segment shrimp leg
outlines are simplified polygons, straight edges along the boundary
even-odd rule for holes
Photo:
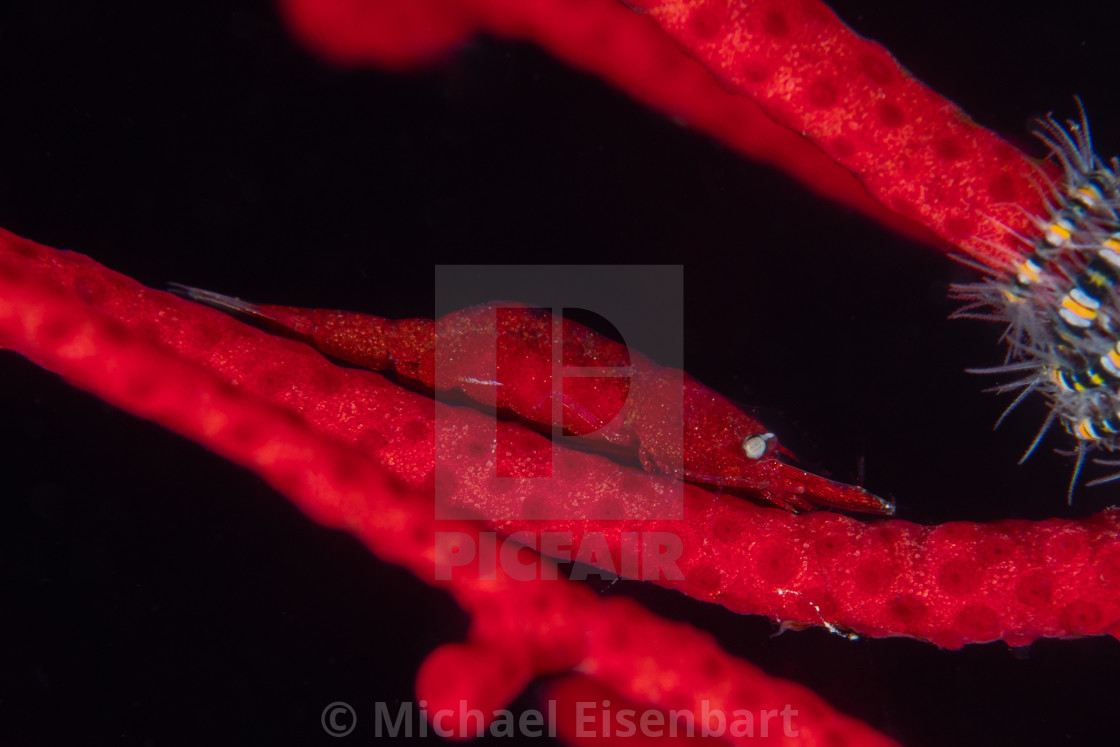
[[[836,482],[805,471],[781,460],[791,454],[778,444],[776,436],[760,422],[682,371],[661,367],[643,355],[566,318],[562,322],[563,365],[613,369],[616,375],[565,377],[559,402],[564,431],[634,452],[646,470],[717,487],[745,489],[790,512],[825,507],[885,515],[894,513],[894,505],[858,487]],[[190,299],[246,317],[273,332],[298,339],[339,360],[374,370],[390,370],[433,391],[460,391],[475,400],[551,428],[553,422],[552,364],[553,318],[549,311],[510,304],[493,304],[463,309],[434,321],[422,319],[393,320],[352,312],[256,304],[204,290],[173,284],[173,291]],[[666,427],[667,403],[682,402],[683,423],[675,429]]]

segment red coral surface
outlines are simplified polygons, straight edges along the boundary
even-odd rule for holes
[[[556,210],[526,211],[526,202],[519,202],[515,191],[536,199],[534,174],[500,170],[502,151],[481,149],[490,164],[471,162],[473,171],[441,147],[423,122],[442,122],[447,115],[457,149],[465,142],[457,130],[474,131],[458,109],[450,115],[419,106],[406,89],[423,91],[432,102],[452,90],[454,96],[465,96],[459,86],[414,77],[403,82],[376,79],[367,95],[376,117],[409,122],[396,130],[371,128],[369,141],[346,133],[351,119],[368,127],[369,120],[329,104],[314,113],[341,145],[385,147],[381,162],[348,176],[328,170],[331,178],[323,178],[322,164],[340,162],[330,150],[324,159],[321,138],[306,135],[305,112],[285,110],[274,121],[295,122],[297,135],[283,157],[268,138],[268,125],[245,128],[246,138],[227,142],[213,133],[243,120],[277,91],[249,90],[217,103],[190,84],[201,70],[145,87],[144,97],[166,105],[169,122],[183,121],[184,131],[169,134],[153,126],[153,120],[126,107],[124,117],[113,110],[120,100],[141,100],[135,91],[124,92],[136,79],[123,71],[144,66],[162,69],[156,48],[134,46],[129,39],[101,30],[115,47],[126,51],[116,63],[127,68],[108,68],[99,56],[78,57],[73,37],[55,47],[49,41],[40,47],[74,66],[66,77],[37,79],[34,87],[49,93],[59,104],[46,110],[70,126],[60,134],[52,131],[49,117],[32,106],[12,104],[22,116],[7,120],[27,136],[10,139],[18,163],[5,173],[21,175],[5,182],[5,223],[52,243],[82,248],[156,285],[169,278],[212,285],[206,264],[226,270],[220,289],[244,295],[306,304],[338,304],[379,314],[424,315],[430,305],[414,289],[428,279],[426,270],[410,272],[403,258],[424,241],[450,247],[443,256],[432,250],[429,259],[444,262],[465,257],[510,260],[527,256],[581,260],[624,257],[605,248],[635,238],[646,252],[645,257],[679,261],[674,253],[657,250],[653,234],[661,233],[679,248],[688,246],[694,289],[688,314],[720,340],[690,350],[690,369],[708,367],[702,379],[753,401],[757,395],[743,393],[744,381],[757,391],[785,392],[786,408],[816,423],[809,431],[831,434],[816,449],[833,455],[831,465],[842,467],[854,448],[848,439],[856,432],[868,439],[869,476],[878,486],[888,486],[910,514],[925,521],[944,516],[1046,515],[1063,511],[1060,474],[1050,491],[1037,476],[1061,467],[1042,463],[1035,471],[1014,471],[1011,452],[1021,444],[1011,436],[989,438],[982,434],[1000,408],[972,394],[976,384],[959,376],[960,367],[982,360],[983,344],[969,351],[954,346],[966,337],[958,328],[940,333],[944,311],[936,307],[949,268],[894,243],[884,250],[876,246],[876,234],[852,232],[800,191],[788,192],[780,179],[766,173],[724,174],[713,163],[728,163],[724,153],[718,161],[694,150],[658,176],[686,186],[672,202],[688,218],[689,232],[655,219],[669,220],[678,211],[666,209],[656,193],[627,184],[648,209],[639,221],[638,213],[611,201],[621,220],[573,242],[567,228],[577,213],[588,222],[601,217],[591,181],[576,181],[569,194],[586,194],[585,200],[539,201]],[[768,662],[771,670],[823,685],[833,700],[881,724],[911,719],[905,741],[947,743],[969,738],[1043,739],[1054,730],[1083,734],[1105,710],[1114,642],[1101,640],[1036,646],[1025,661],[1013,661],[998,649],[985,648],[951,655],[906,642],[881,642],[872,647],[802,634],[766,641],[768,629],[744,618],[716,618],[723,643],[751,641],[752,655]],[[84,446],[52,456],[56,466],[81,462],[79,450],[122,458],[112,490],[128,496],[128,483],[141,483],[147,463],[165,465],[159,477],[169,493],[174,483],[198,484],[190,476],[202,469],[188,455],[169,466],[139,440],[164,444],[148,430],[146,438],[121,443],[110,432],[104,440],[95,432]],[[534,128],[546,119],[517,119],[517,113],[538,105],[531,86],[516,89],[515,104],[501,111],[512,120],[513,129],[496,129],[506,137],[526,122],[529,140],[544,140],[552,157],[576,164],[603,143],[600,133],[577,148],[555,135],[541,137]],[[411,620],[418,628],[447,610],[427,613],[415,587],[382,591],[382,597],[351,605],[347,611],[355,620],[371,607],[383,618],[387,600],[397,600],[388,616]],[[208,483],[173,521],[186,523],[195,506],[214,506],[213,519],[238,509],[250,490],[228,471],[222,481]],[[90,641],[121,640],[104,636],[97,610],[107,609],[116,626],[120,613],[111,616],[120,598],[128,599],[129,587],[92,594],[91,605],[57,625],[63,631],[90,629]],[[486,44],[464,51],[467,59],[480,56],[492,67],[452,72],[475,85],[503,66],[493,61],[509,53],[545,80],[557,74],[523,49],[495,52]],[[1071,90],[1088,91],[1084,85],[1063,82],[1060,91],[1042,88],[1037,79],[1024,74],[1039,101],[1018,100],[1006,128],[1012,132],[1022,125],[1020,112],[1036,112],[1061,103]],[[289,573],[258,575],[242,582],[248,586],[274,585],[286,590],[306,585],[302,571],[316,553],[298,552],[281,540],[283,555],[291,551]],[[685,201],[687,191],[705,195],[705,184],[682,164],[695,162],[717,174],[722,185],[757,184],[757,191],[729,189],[726,202],[720,193],[707,193],[714,210]],[[450,171],[432,168],[432,160],[398,169],[387,154],[416,138],[443,157]],[[488,200],[471,201],[472,192],[455,190],[457,167],[472,175],[472,186],[490,166],[499,165],[499,175],[512,187],[505,193],[488,180]],[[313,85],[338,86],[338,79],[301,67],[278,91],[306,96]],[[168,28],[152,36],[187,60],[203,35],[188,23],[179,24],[189,46]],[[302,199],[325,191],[333,202],[316,203],[317,211],[299,209],[298,202],[278,200],[272,190],[289,187],[296,174],[302,175]],[[260,31],[241,20],[231,24],[229,43],[212,45],[220,54],[259,44]],[[722,246],[717,236],[742,236],[746,224],[755,241],[735,240],[738,259],[713,264],[696,255]],[[218,555],[225,527],[200,526],[197,531],[207,555]],[[281,294],[268,287],[265,279],[286,273],[307,283],[307,297],[293,281]],[[595,126],[605,134],[613,116],[624,122],[627,137],[642,129],[641,120],[624,119],[617,108]],[[853,403],[852,409],[814,413],[826,398],[840,392]],[[177,650],[195,650],[187,639],[153,642],[152,650],[174,657]],[[999,708],[1002,693],[1016,702],[1006,710],[967,721],[968,708]],[[38,413],[26,428],[29,452],[42,441],[34,427],[50,404],[33,405]],[[214,86],[239,90],[236,58],[222,69],[223,80]],[[266,628],[224,633],[243,647],[269,632]],[[55,588],[75,583],[67,572],[31,574]],[[93,91],[109,91],[102,104],[67,86],[70,75]],[[100,555],[76,564],[82,574],[109,573]],[[997,63],[973,64],[964,77],[996,78]],[[329,247],[334,255],[292,264],[291,254]],[[355,212],[370,216],[364,232],[351,224],[341,229],[340,215]],[[389,250],[403,259],[395,264],[386,256],[364,264],[356,257],[371,254],[368,246]],[[298,642],[342,634],[317,630],[284,639],[288,651]],[[845,292],[830,294],[817,273],[843,276]],[[11,47],[35,64],[34,50],[18,43],[21,38],[40,40],[35,34],[13,35]],[[241,543],[274,531],[266,522],[250,522]],[[778,324],[769,312],[813,311],[792,324]],[[771,192],[796,207],[791,215],[766,208]],[[301,172],[283,159],[283,170],[270,167],[280,158],[306,158],[313,168]],[[402,201],[393,203],[391,194],[361,189],[385,178]],[[654,181],[638,162],[619,162],[646,185]],[[167,503],[161,491],[131,503],[154,509]],[[953,698],[956,709],[932,712],[925,706],[935,698]],[[399,211],[406,201],[433,206],[427,215]],[[423,239],[382,227],[396,225],[397,214]],[[543,109],[554,117],[570,100],[555,96]],[[943,43],[937,61],[926,70],[969,57],[960,53],[945,59]],[[825,371],[829,387],[801,376],[804,371]],[[294,721],[299,708],[317,710],[317,702],[297,698],[298,708],[287,709]],[[1084,506],[1106,506],[1108,497],[1078,496]],[[362,237],[353,255],[338,253],[352,241],[349,232]],[[883,341],[901,341],[890,355],[869,358],[886,346]],[[52,521],[49,495],[33,505]],[[860,337],[844,336],[850,318],[864,330]],[[661,149],[647,148],[647,162],[670,156]],[[32,386],[48,387],[16,367],[15,380],[32,379]],[[176,561],[158,555],[160,572],[166,574]],[[55,480],[86,479],[55,468]],[[1096,65],[1060,66],[1064,72],[1098,69]],[[257,516],[271,516],[265,500],[255,503]],[[98,546],[96,536],[79,536],[81,547]],[[36,475],[39,461],[24,456],[29,474]],[[547,169],[547,160],[533,164],[551,179],[558,173]],[[249,152],[248,161],[229,160],[229,152]],[[99,511],[109,517],[115,502],[106,498]],[[132,255],[120,261],[116,247],[133,247]],[[1068,686],[1055,693],[1048,685],[1060,677]],[[387,677],[369,659],[357,658],[368,669]],[[791,308],[784,304],[792,288],[800,298]],[[319,619],[323,605],[297,619]],[[147,162],[139,168],[127,159],[134,152]],[[955,33],[983,27],[980,22],[958,26]],[[121,126],[119,142],[103,122]],[[82,410],[92,418],[107,418],[94,407]],[[267,145],[259,162],[253,160],[259,142]],[[178,143],[185,155],[181,160],[167,143]],[[515,139],[506,139],[511,152],[522,154]],[[1046,41],[1055,58],[1071,59]],[[86,132],[93,111],[89,137],[75,138],[73,132]],[[672,139],[664,130],[657,130],[658,143]],[[550,243],[549,234],[559,232],[565,242]],[[43,665],[48,682],[58,667]],[[407,111],[424,111],[423,118],[408,119]],[[897,322],[891,327],[874,326],[884,318]],[[60,163],[73,164],[73,171],[57,172]],[[408,697],[407,685],[389,697]],[[242,551],[236,566],[256,553]],[[197,696],[188,702],[209,702],[213,696]],[[27,143],[48,142],[49,148],[27,147]],[[730,357],[728,350],[744,350],[748,355]],[[221,589],[211,576],[207,589]],[[947,670],[960,673],[958,677],[934,673]],[[1037,29],[1046,28],[1046,19],[1036,19]],[[466,244],[456,243],[456,236],[471,237]],[[246,262],[234,265],[238,250]],[[262,118],[274,113],[264,104]],[[619,142],[607,141],[608,154]],[[414,186],[431,183],[431,191]]]
[[[1030,212],[1041,210],[1039,168],[989,130],[977,125],[959,108],[916,80],[880,45],[855,33],[821,2],[777,0],[639,0],[631,9],[616,2],[567,3],[562,0],[461,0],[451,17],[469,14],[479,27],[509,36],[529,38],[575,64],[595,71],[639,98],[717,136],[750,157],[775,164],[821,191],[892,226],[905,228],[907,218],[919,222],[947,241],[940,245],[957,247],[995,267],[1003,267],[1020,248],[1005,231],[1031,232]],[[324,53],[352,62],[380,59],[412,34],[413,17],[398,19],[390,2],[383,14],[371,14],[369,3],[288,0],[283,4],[297,30]],[[413,5],[415,15],[427,15],[433,28],[441,28],[447,16],[446,2],[422,0]],[[427,34],[416,34],[415,59],[422,60],[436,53]],[[670,49],[666,38],[674,39],[685,54]],[[839,166],[859,182],[839,174]]]
[[[879,201],[904,215],[911,216],[961,248],[999,267],[1006,259],[992,244],[1009,246],[1005,253],[1018,250],[1001,225],[1026,234],[1030,229],[1029,214],[1041,209],[1036,185],[1043,177],[1018,151],[969,119],[965,112],[915,79],[880,45],[853,32],[824,3],[775,0],[645,0],[640,3],[683,48],[702,62],[728,89],[756,100],[777,121],[805,135],[856,176]]]
[[[602,536],[611,557],[591,561],[615,571],[622,567],[625,537],[655,532],[680,539],[679,578],[652,578],[705,601],[715,601],[736,612],[760,614],[801,626],[830,623],[872,636],[908,635],[951,648],[999,639],[1021,646],[1037,638],[1120,633],[1120,512],[1107,511],[1080,521],[951,523],[929,528],[902,521],[863,522],[827,511],[800,516],[719,497],[696,486],[685,486],[684,519],[656,519],[672,482],[591,454],[566,450],[554,460],[549,479],[520,481],[515,491],[496,478],[494,421],[474,410],[441,406],[436,417],[430,400],[367,372],[340,369],[304,345],[258,333],[216,311],[145,289],[79,255],[58,252],[0,233],[0,253],[13,273],[25,268],[51,284],[58,296],[73,297],[160,347],[215,373],[239,391],[297,413],[318,435],[366,454],[412,490],[431,495],[469,516],[484,518],[503,534],[566,532],[577,549]],[[70,339],[72,329],[58,329],[63,312],[46,321],[9,329],[5,346],[20,351],[81,348],[82,361],[101,355],[95,345]],[[497,444],[520,474],[541,472],[530,465],[551,458],[543,437],[524,427],[506,423]],[[137,381],[113,398],[174,428],[193,405],[167,400],[151,406],[143,375],[153,367],[135,363]],[[254,442],[262,436],[215,415],[205,430],[188,434],[207,443]],[[331,525],[341,520],[321,514],[324,505],[311,505],[312,516]],[[301,481],[294,468],[279,467],[285,481]],[[480,574],[478,562],[462,570]],[[604,514],[616,520],[587,520]],[[20,281],[7,279],[13,293]]]
[[[884,205],[828,153],[799,135],[796,129],[780,124],[753,98],[728,95],[706,68],[678,50],[672,41],[654,22],[624,4],[610,0],[572,3],[565,0],[418,0],[409,4],[409,14],[398,14],[396,5],[353,1],[283,0],[282,5],[296,34],[322,54],[343,63],[378,63],[429,62],[462,40],[449,33],[449,18],[467,28],[533,41],[575,67],[599,75],[641,101],[689,125],[708,132],[749,157],[784,170],[827,197],[862,212],[907,235],[933,243],[941,243],[911,221],[913,211]],[[442,49],[433,42],[437,36],[446,45]]]
[[[55,252],[3,233],[0,246],[0,346],[13,349],[110,402],[206,444],[225,457],[256,471],[320,524],[350,529],[374,552],[437,584],[454,548],[441,535],[481,543],[478,525],[434,521],[430,492],[400,487],[409,483],[432,484],[434,469],[432,403],[416,395],[392,396],[394,387],[365,372],[344,373],[303,346],[265,336],[210,310],[140,286],[77,254]],[[473,620],[469,641],[441,646],[426,661],[417,681],[418,697],[433,712],[450,711],[450,724],[471,708],[488,715],[505,707],[536,676],[579,669],[607,689],[579,687],[584,696],[614,692],[634,703],[668,712],[675,710],[761,713],[792,708],[795,717],[784,730],[725,737],[732,743],[891,745],[895,742],[836,712],[804,687],[771,678],[749,665],[726,656],[707,636],[686,626],[661,621],[631,601],[600,602],[589,589],[538,574],[531,578],[509,576],[501,563],[488,575],[477,566],[443,581]],[[349,421],[348,437],[324,424],[347,422],[331,404],[331,393],[347,392],[350,403],[366,404],[363,417]],[[440,424],[457,430],[483,417],[469,411],[445,415]],[[464,443],[455,454],[468,457],[457,477],[481,471],[477,452]],[[609,489],[601,469],[588,475],[588,491]],[[644,477],[634,476],[627,482],[637,487]],[[563,485],[580,490],[570,478]]]

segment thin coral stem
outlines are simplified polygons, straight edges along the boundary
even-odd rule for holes
[[[428,13],[441,29],[448,9],[472,19],[464,27],[534,42],[572,66],[604,78],[639,101],[691,127],[707,133],[752,159],[781,169],[825,197],[863,213],[898,232],[938,246],[945,242],[907,216],[875,199],[854,175],[801,133],[776,122],[757,100],[728,92],[703,65],[682,52],[670,37],[648,16],[617,0],[593,0],[575,3],[564,0],[414,0],[415,13]],[[399,64],[403,58],[419,64],[449,53],[454,40],[447,37],[445,49],[433,48],[429,34],[419,33],[409,54],[400,51],[411,32],[394,14],[378,12],[393,6],[354,0],[282,0],[281,4],[295,32],[317,52],[345,64]]]
[[[882,46],[853,32],[824,3],[753,0],[643,0],[641,6],[690,54],[711,70],[727,89],[753,98],[776,120],[805,135],[855,175],[880,202],[916,220],[989,266],[1000,266],[1016,248],[998,224],[1013,232],[1030,233],[1030,216],[1043,209],[1035,185],[1039,175],[1038,167],[1007,143],[970,120],[962,110],[913,78]]]
[[[1107,511],[1082,520],[1008,521],[985,524],[955,522],[931,528],[897,520],[867,524],[829,512],[796,516],[734,500],[723,500],[695,486],[685,486],[684,520],[584,521],[577,506],[622,517],[651,515],[649,507],[663,500],[664,480],[591,453],[567,452],[558,460],[554,480],[541,482],[512,497],[484,466],[495,439],[494,422],[477,411],[441,406],[437,416],[429,398],[400,388],[372,373],[336,367],[306,346],[266,335],[222,314],[140,286],[79,255],[39,247],[8,234],[2,255],[47,275],[58,289],[67,289],[112,318],[258,398],[295,413],[323,436],[366,452],[414,490],[432,491],[467,515],[504,518],[489,525],[500,532],[570,532],[577,546],[587,537],[604,540],[618,569],[628,532],[662,533],[681,539],[680,578],[663,578],[662,583],[736,611],[807,625],[830,624],[872,636],[910,635],[948,648],[999,639],[1019,646],[1039,638],[1120,633],[1120,511]],[[541,459],[543,436],[515,424],[504,424],[503,443],[519,460]],[[439,471],[434,460],[435,428],[445,428]],[[534,516],[573,516],[561,522],[540,522]]]
[[[961,109],[915,79],[882,46],[855,33],[818,0],[641,0],[625,5],[614,0],[596,0],[575,4],[558,0],[461,0],[454,9],[471,17],[476,28],[536,42],[577,67],[595,72],[648,104],[715,136],[750,157],[780,167],[820,192],[903,231],[914,220],[942,239],[934,242],[948,251],[957,247],[991,267],[1004,267],[1020,248],[1008,232],[1033,233],[1031,217],[1043,209],[1039,166],[993,133],[975,124]],[[282,3],[293,25],[318,51],[349,62],[376,60],[395,46],[382,41],[384,25],[393,19],[369,16],[369,4],[344,0],[286,0]],[[423,0],[415,5],[441,19],[449,0]],[[426,35],[417,36],[418,49],[433,56]]]
[[[475,572],[436,582],[434,572],[452,548],[435,540],[440,534],[479,538],[478,524],[434,521],[430,500],[403,485],[361,450],[328,437],[307,421],[293,416],[290,403],[229,382],[213,364],[228,353],[253,355],[257,335],[251,330],[224,329],[224,317],[198,318],[196,309],[164,293],[149,291],[79,255],[46,250],[4,234],[0,256],[0,343],[130,412],[158,422],[259,473],[319,523],[351,530],[381,557],[407,567],[423,579],[448,589],[474,618],[469,641],[438,648],[423,666],[418,694],[436,706],[477,708],[489,713],[506,705],[534,675],[577,669],[631,700],[661,709],[677,708],[763,711],[793,707],[800,741],[784,743],[890,745],[894,742],[834,710],[806,688],[771,677],[721,651],[708,636],[683,625],[660,621],[632,601],[599,601],[589,589],[565,581],[511,579],[499,565],[489,580]],[[119,316],[142,308],[186,321],[214,347],[214,335],[228,335],[207,363],[200,359],[203,340],[190,332],[173,345],[151,326],[155,317]],[[430,451],[419,466],[431,471]],[[743,736],[731,743],[754,743]]]

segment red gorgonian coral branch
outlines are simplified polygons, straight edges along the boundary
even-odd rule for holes
[[[512,497],[493,481],[494,422],[479,412],[444,410],[434,419],[431,401],[374,375],[338,368],[301,344],[265,336],[212,311],[148,291],[78,255],[60,254],[7,234],[5,254],[48,273],[53,282],[166,348],[215,372],[244,391],[296,412],[324,437],[353,446],[385,466],[395,477],[419,492],[435,488],[434,433],[437,423],[449,423],[441,443],[441,498],[477,516],[519,516],[490,524],[502,532],[570,531],[577,545],[586,534],[606,538],[617,569],[626,535],[636,532],[667,532],[682,539],[681,578],[662,582],[733,610],[804,624],[834,623],[866,635],[908,635],[954,649],[968,643],[1002,639],[1019,646],[1036,638],[1120,633],[1120,513],[1110,511],[1082,520],[1008,521],[985,525],[956,522],[930,528],[900,521],[865,523],[829,512],[795,516],[717,497],[695,486],[686,486],[684,520],[628,520],[624,517],[651,515],[646,507],[664,500],[657,478],[594,455],[570,451],[554,465],[553,478]],[[541,459],[543,436],[512,423],[505,423],[502,442],[520,461]],[[604,510],[619,521],[539,521],[533,517],[602,515]]]
[[[427,581],[453,548],[435,541],[438,533],[478,537],[478,525],[434,521],[429,498],[398,486],[364,449],[331,437],[295,407],[296,400],[330,407],[323,388],[349,387],[367,378],[378,406],[365,425],[387,418],[397,437],[372,454],[376,461],[392,454],[412,465],[401,473],[432,476],[432,448],[417,448],[416,430],[431,429],[431,402],[412,394],[394,402],[383,395],[397,388],[363,372],[336,371],[300,345],[277,340],[210,311],[142,287],[79,255],[48,250],[4,233],[0,247],[0,345],[18,351],[108,401],[163,424],[258,472],[321,524],[352,530],[378,555],[405,566]],[[796,710],[796,735],[774,729],[766,743],[890,745],[894,742],[832,709],[803,686],[782,682],[724,654],[706,635],[683,625],[663,622],[629,600],[602,602],[589,589],[561,581],[510,579],[499,566],[490,580],[479,573],[461,573],[439,585],[447,587],[473,618],[469,641],[438,648],[425,663],[418,682],[419,695],[436,710],[478,709],[485,713],[504,707],[532,677],[577,668],[625,699],[664,710],[780,712],[789,705]],[[280,364],[271,377],[295,375],[302,384],[267,393],[245,384],[258,379],[249,358]],[[752,744],[762,733],[724,735],[731,743]],[[576,684],[584,698],[604,691]]]
[[[753,98],[776,120],[805,135],[856,176],[880,202],[916,220],[973,255],[998,265],[1004,253],[992,246],[1007,243],[1004,227],[1027,232],[1031,226],[1029,215],[1041,208],[1037,168],[1009,144],[970,120],[962,110],[913,78],[883,47],[852,32],[824,3],[720,0],[644,0],[640,3],[677,42],[706,66],[730,90]]]
[[[296,31],[316,49],[340,61],[403,64],[427,61],[456,39],[447,21],[454,18],[463,33],[473,29],[533,40],[577,67],[594,71],[639,99],[719,138],[751,158],[780,167],[813,188],[894,228],[930,240],[930,234],[915,231],[914,220],[941,238],[939,246],[959,248],[992,265],[1004,263],[1012,251],[1004,230],[1030,232],[1030,214],[1041,208],[1037,166],[996,135],[972,122],[962,110],[916,80],[880,45],[853,32],[826,5],[816,0],[641,0],[627,4],[648,12],[644,15],[614,0],[595,0],[575,4],[558,0],[420,0],[402,17],[395,5],[351,0],[284,0],[283,5]],[[431,18],[430,33],[409,33],[418,16]],[[673,41],[700,63],[680,54]]]
[[[1094,538],[1107,539],[1113,530],[1109,520],[1102,519],[1095,523],[1073,524],[1063,523],[1053,535],[1043,533],[1050,539],[1040,544],[1035,544],[1030,552],[1051,550],[1057,552],[1059,558],[1069,558],[1074,564],[1075,573],[1084,571],[1086,578],[1092,578],[1095,570],[1103,581],[1111,582],[1114,578],[1114,573],[1111,569],[1108,552],[1102,552],[1103,545],[1095,544]],[[1101,630],[1111,625],[1111,620],[1103,625],[1101,619],[1094,620],[1095,612],[1090,608],[1087,614],[1084,608],[1069,608],[1061,605],[1053,606],[1054,600],[1053,587],[1046,582],[1032,583],[1027,582],[1025,600],[1043,600],[1055,610],[1060,608],[1063,613],[1053,618],[1063,622],[1052,628],[1056,635],[1063,635],[1082,625],[1085,632],[1099,624]],[[980,614],[973,613],[970,617],[963,618],[967,628],[986,634],[991,627],[991,619],[981,609]],[[966,572],[964,576],[954,575],[951,568],[945,577],[952,587],[959,577],[965,588],[973,588],[977,581]],[[960,551],[966,551],[978,546],[970,543],[966,535],[963,544],[953,545],[954,549]],[[1015,552],[1023,552],[1023,545],[1019,544],[1019,537],[1027,535],[1014,532],[1009,533],[1015,538],[1011,543],[1016,545]],[[872,572],[872,577],[865,579],[872,588],[883,585],[880,579],[876,580]],[[787,594],[790,589],[780,586],[784,591],[777,592],[777,596],[795,598],[800,595]],[[812,616],[815,610],[807,605],[803,605],[801,614]],[[1079,601],[1063,590],[1065,604],[1069,604],[1073,601]],[[376,446],[379,439],[371,430],[369,437],[372,445]],[[505,8],[506,18],[516,18],[515,10]],[[782,562],[777,562],[777,572],[784,576],[788,569],[782,569]],[[998,558],[1002,557],[1002,551],[996,551],[992,553],[998,567]],[[1072,619],[1073,627],[1067,630],[1061,626]],[[319,372],[315,375],[325,376],[328,383],[333,375]],[[452,27],[444,38],[455,38]],[[440,46],[445,40],[436,39],[438,44],[433,44],[432,49]],[[960,645],[954,638],[947,645]],[[972,593],[968,591],[964,593],[970,601],[975,598],[967,596]],[[960,614],[964,607],[955,607]],[[1061,540],[1053,540],[1059,536],[1066,536]],[[904,604],[901,608],[905,611],[908,606]],[[149,327],[149,332],[156,331]],[[1070,537],[1073,542],[1066,542]],[[1085,626],[1086,621],[1092,625]],[[569,35],[572,39],[577,35]],[[464,23],[464,28],[470,26]],[[1020,602],[1025,597],[1019,597]],[[454,23],[448,26],[455,27]],[[1031,556],[1037,558],[1038,554]],[[525,3],[527,8],[530,3]],[[1110,591],[1111,596],[1116,596]],[[562,30],[557,34],[563,34]],[[998,542],[995,547],[999,547]]]
[[[643,2],[651,16],[731,90],[751,96],[775,119],[802,133],[852,171],[878,199],[993,265],[1005,260],[1003,227],[1023,229],[1029,224],[1028,211],[1040,199],[1035,188],[1036,167],[1008,144],[968,120],[961,110],[908,75],[881,46],[856,35],[821,3],[697,0],[693,2]],[[879,552],[862,551],[863,562],[836,567],[820,562],[838,544],[825,538],[823,549],[792,535],[772,555],[752,544],[738,563],[700,564],[686,572],[699,596],[717,599],[734,610],[761,604],[772,617],[802,621],[831,618],[837,591],[846,598],[836,619],[858,631],[883,635],[906,633],[952,647],[997,637],[1018,643],[1056,633],[1071,621],[1078,630],[1114,628],[1098,604],[1113,605],[1115,573],[1097,574],[1097,562],[1112,566],[1113,522],[1106,513],[1086,536],[1069,525],[1007,522],[979,531],[972,525],[948,525],[934,530],[900,522],[887,530]],[[528,35],[564,55],[580,50],[582,64],[633,75],[621,84],[645,97],[643,56],[603,56],[585,40],[615,4],[584,3],[570,17],[549,1],[510,3],[499,0],[465,0],[458,7],[472,13],[477,24],[506,33]],[[352,12],[368,4],[333,4],[337,15],[325,19],[314,6],[293,0],[286,5],[293,20],[314,42],[354,61],[380,49],[376,38],[354,32],[363,24]],[[608,38],[621,46],[650,38],[646,17],[619,18]],[[850,547],[879,530],[846,527],[840,517],[815,518],[840,533],[840,545]],[[693,81],[675,101],[744,100]],[[1055,589],[1076,576],[1078,580],[1041,628],[1026,609],[1053,605]],[[1044,578],[1054,558],[1087,564],[1084,574]],[[738,132],[749,142],[757,122],[723,119],[716,133]],[[1105,582],[1086,607],[1077,590],[1083,582]],[[345,16],[350,21],[345,44],[335,23]],[[873,605],[861,596],[877,589],[886,595]],[[1024,575],[995,581],[1000,568]],[[724,518],[709,523],[718,536],[723,529]],[[736,539],[744,527],[734,525],[725,535]],[[743,549],[732,541],[719,555]],[[782,152],[805,152],[805,142]],[[741,578],[738,592],[727,576]],[[768,525],[766,538],[782,532]],[[769,593],[755,588],[761,577]],[[816,536],[829,537],[823,526]]]
[[[295,32],[318,52],[344,64],[369,63],[394,67],[429,62],[460,40],[446,24],[454,18],[465,36],[468,31],[483,31],[535,41],[573,66],[599,75],[648,105],[720,139],[746,156],[782,169],[829,198],[863,212],[884,225],[927,242],[938,241],[931,233],[875,200],[851,173],[798,133],[775,123],[753,99],[728,95],[702,65],[680,53],[676,45],[652,20],[613,0],[572,3],[561,0],[423,0],[409,3],[409,15],[402,19],[394,3],[373,3],[362,0],[285,0],[281,3]],[[417,33],[415,26],[421,16],[427,19],[426,32]]]

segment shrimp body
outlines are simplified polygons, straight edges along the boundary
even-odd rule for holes
[[[393,320],[352,312],[253,304],[207,291],[176,285],[176,290],[189,298],[254,319],[266,329],[307,342],[325,354],[368,369],[389,370],[435,392],[459,392],[476,401],[545,427],[561,426],[566,434],[606,443],[637,456],[645,470],[722,488],[746,489],[787,510],[807,510],[821,506],[888,515],[894,512],[894,505],[861,489],[814,475],[781,460],[780,455],[791,456],[763,424],[681,370],[659,366],[645,356],[574,321],[558,319],[545,310],[511,304],[491,304],[460,310],[434,321],[421,319]],[[553,339],[561,340],[560,359],[554,360]],[[562,378],[558,392],[553,384],[556,364]]]

